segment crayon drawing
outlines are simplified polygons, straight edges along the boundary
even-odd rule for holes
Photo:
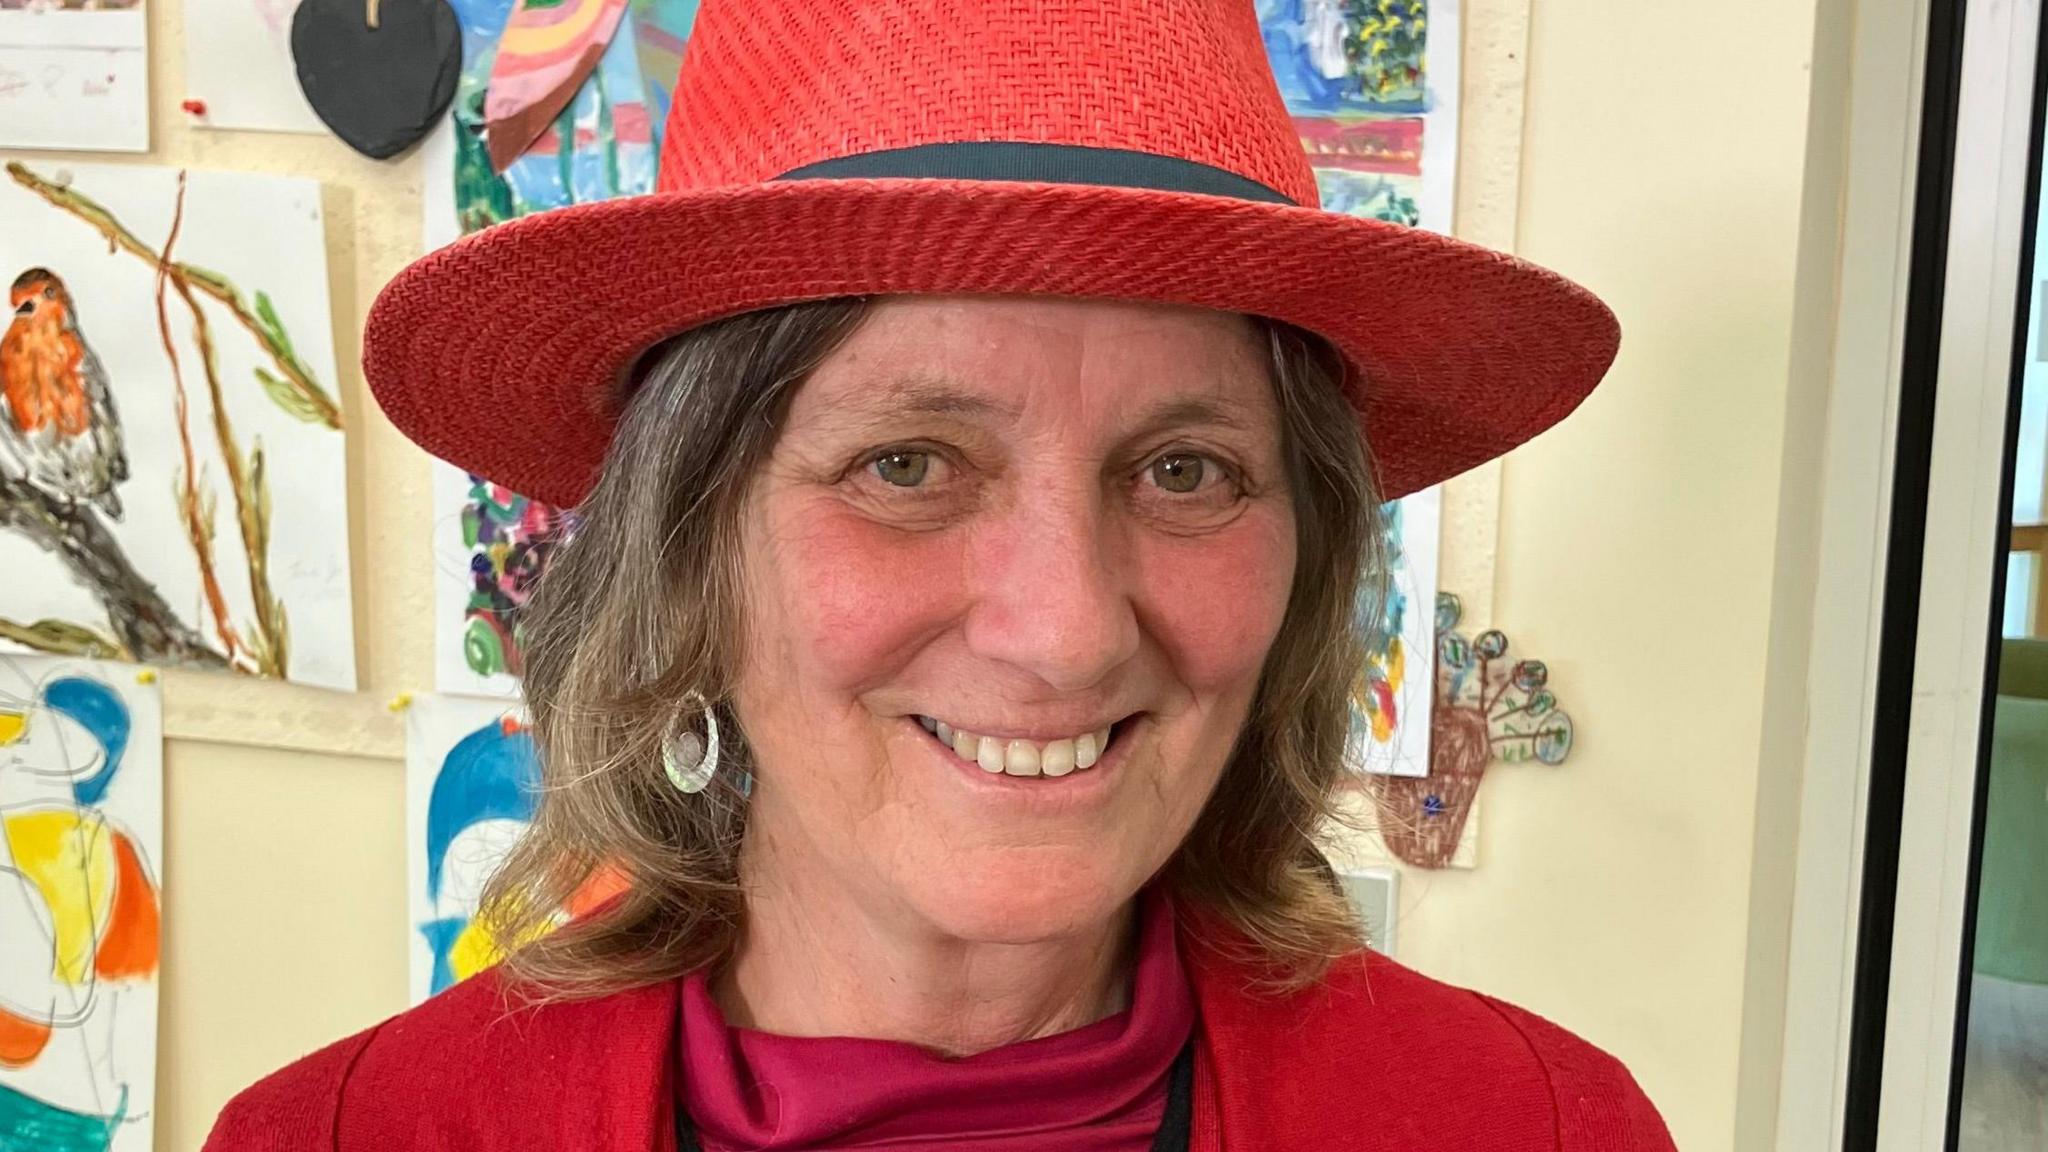
[[[0,338],[0,572],[0,648],[211,668],[345,689],[355,687],[343,434],[337,402],[319,185],[296,179],[145,167],[70,167],[12,162],[0,184],[0,283],[8,287],[9,318]]]
[[[151,1147],[161,906],[161,714],[153,678],[132,668],[72,660],[0,656],[0,1152],[143,1152]]]

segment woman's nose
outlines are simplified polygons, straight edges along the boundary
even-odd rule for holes
[[[1056,691],[1081,691],[1094,686],[1138,651],[1138,631],[1128,550],[1095,495],[1076,493],[1055,498],[1023,501],[982,523],[972,537],[967,561],[974,600],[965,621],[966,643],[977,656],[1029,673]]]

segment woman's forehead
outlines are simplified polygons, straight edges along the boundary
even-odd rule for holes
[[[889,297],[875,303],[857,330],[818,366],[797,402],[798,415],[831,416],[835,423],[873,415],[931,415],[991,422],[1016,421],[1036,413],[1084,408],[1106,414],[1173,407],[1190,416],[1205,408],[1219,420],[1265,424],[1273,403],[1262,334],[1248,316],[1150,303],[1021,297]]]

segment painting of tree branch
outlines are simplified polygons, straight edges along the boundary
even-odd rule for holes
[[[6,286],[9,315],[0,336],[0,649],[194,666],[344,689],[356,687],[347,540],[345,447],[337,395],[319,185],[294,178],[133,167],[8,163],[0,186],[0,286]]]

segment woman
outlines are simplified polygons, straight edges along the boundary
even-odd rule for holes
[[[1378,504],[1492,458],[1564,416],[1596,384],[1616,349],[1612,316],[1585,292],[1539,269],[1435,236],[1322,212],[1244,0],[873,0],[705,0],[675,94],[659,195],[556,212],[493,229],[422,260],[381,296],[366,334],[366,371],[387,413],[417,441],[466,468],[580,513],[528,620],[527,694],[548,781],[535,827],[486,895],[505,964],[247,1090],[221,1117],[209,1148],[1571,1149],[1669,1149],[1657,1114],[1616,1062],[1539,1018],[1369,955],[1311,837],[1343,781],[1355,590],[1380,583]]]

